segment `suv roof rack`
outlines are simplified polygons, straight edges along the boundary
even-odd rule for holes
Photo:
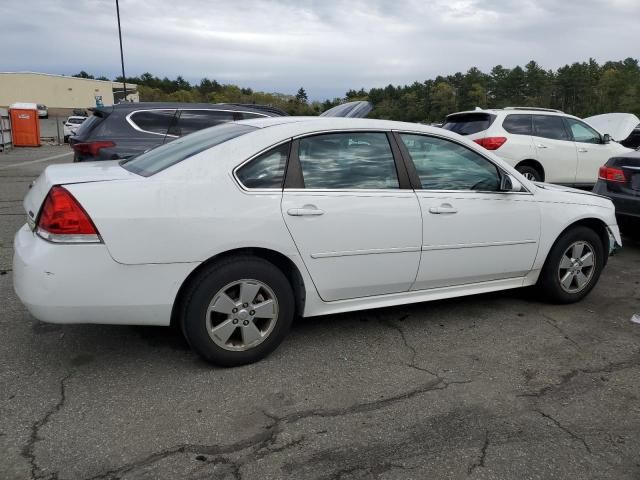
[[[556,109],[545,108],[535,107],[505,107],[502,109],[507,110],[521,110],[538,111],[551,112],[560,113],[564,113],[563,111]]]

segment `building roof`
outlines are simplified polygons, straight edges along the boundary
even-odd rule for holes
[[[69,76],[65,75],[45,73],[38,72],[22,71],[16,72],[0,72],[0,75],[34,75],[50,77],[61,78],[77,81],[86,81],[97,82],[122,85],[122,82],[117,81],[92,79],[86,78]],[[127,86],[138,86],[134,83],[126,82]]]

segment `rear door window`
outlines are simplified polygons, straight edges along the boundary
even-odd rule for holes
[[[448,116],[445,123],[442,128],[452,131],[461,135],[468,135],[478,133],[488,129],[496,118],[496,116],[488,113],[466,113],[464,114],[456,114]]]
[[[177,111],[173,109],[159,109],[157,110],[143,110],[134,112],[128,116],[129,122],[137,129],[145,132],[160,135],[166,135],[170,125]]]
[[[532,115],[510,114],[512,115],[507,115],[502,125],[503,129],[508,132],[512,134],[525,135],[532,135]]]
[[[533,115],[533,123],[534,135],[539,137],[557,140],[571,140],[570,136],[564,125],[563,118],[559,116],[543,115]]]
[[[302,138],[299,142],[299,160],[303,175],[305,188],[310,189],[399,189],[399,183],[395,162],[389,142],[385,133],[379,132],[348,132],[325,134]]]
[[[170,134],[182,136],[210,127],[224,123],[229,122],[234,120],[234,112],[217,110],[182,110],[179,117],[176,125],[171,129]]]

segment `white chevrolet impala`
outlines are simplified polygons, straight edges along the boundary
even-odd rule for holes
[[[35,317],[45,322],[159,325],[179,324],[193,350],[212,363],[229,366],[254,362],[274,350],[285,336],[295,315],[312,316],[425,301],[534,285],[550,301],[565,303],[579,301],[594,287],[609,255],[621,242],[612,204],[607,198],[572,189],[531,182],[490,152],[453,132],[415,124],[362,119],[281,117],[224,124],[186,136],[129,160],[49,166],[31,188],[25,200],[28,223],[15,236],[14,279],[17,295]]]

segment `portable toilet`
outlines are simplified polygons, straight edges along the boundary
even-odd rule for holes
[[[9,108],[11,123],[13,145],[16,147],[36,147],[40,146],[40,128],[37,108],[37,104],[33,103],[13,103]]]

